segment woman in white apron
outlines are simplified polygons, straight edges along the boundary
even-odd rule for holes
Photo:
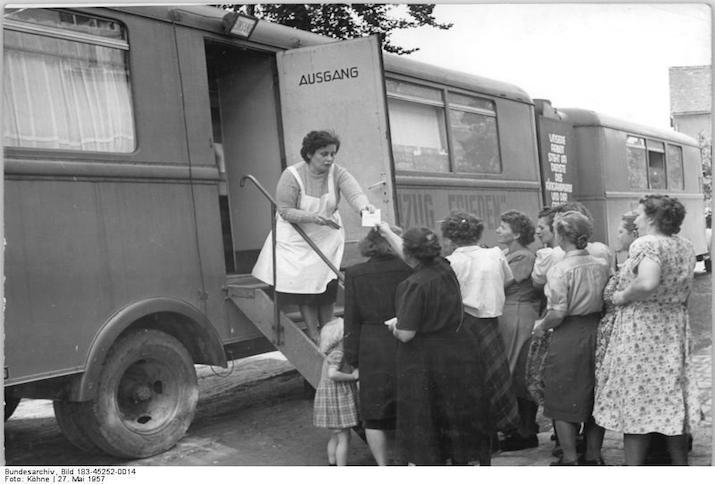
[[[293,227],[292,223],[299,224],[335,267],[340,267],[344,248],[345,234],[340,216],[337,210],[341,195],[357,211],[367,210],[373,212],[374,208],[369,202],[355,178],[345,169],[335,164],[334,160],[340,146],[340,140],[333,133],[325,131],[310,131],[302,141],[301,156],[306,161],[288,167],[282,174],[276,189],[276,200],[278,207],[276,226],[276,284],[273,280],[272,267],[271,234],[267,237],[252,274],[262,281],[275,287],[279,303],[283,305],[297,305],[308,328],[309,335],[314,341],[318,340],[320,327],[332,319],[337,290],[337,277],[328,266]]]

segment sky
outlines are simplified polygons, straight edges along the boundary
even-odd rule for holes
[[[659,127],[670,127],[670,106],[668,68],[672,66],[711,65],[711,12],[708,2],[690,3],[680,0],[673,3],[599,3],[592,3],[458,3],[438,2],[434,12],[438,21],[455,23],[448,31],[425,27],[396,32],[391,36],[394,42],[405,47],[420,47],[419,51],[408,56],[417,60],[510,83],[522,88],[533,98],[550,99],[555,107],[580,107],[642,124]],[[21,0],[17,3],[45,3],[50,0]],[[186,1],[160,0],[154,3],[191,3]],[[103,4],[122,3],[122,0],[104,0]],[[67,3],[90,3],[82,0],[71,0]],[[12,0],[0,0],[3,4],[13,4]],[[132,0],[132,3],[152,3]]]
[[[666,128],[670,126],[669,66],[711,65],[711,12],[707,3],[635,4],[438,4],[434,12],[439,22],[453,22],[454,26],[448,31],[425,27],[393,33],[392,40],[403,47],[421,47],[410,58],[510,83],[522,88],[533,98],[550,99],[555,107],[580,107],[646,125]]]

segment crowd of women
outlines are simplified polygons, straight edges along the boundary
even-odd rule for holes
[[[404,232],[383,222],[369,231],[359,246],[367,261],[345,269],[345,311],[342,319],[332,318],[336,276],[324,270],[324,261],[306,261],[308,251],[286,224],[278,238],[277,252],[291,260],[278,295],[300,306],[313,336],[322,325],[319,344],[326,357],[314,408],[314,424],[332,430],[327,450],[329,464],[346,465],[352,426],[363,425],[370,450],[379,466],[394,463],[424,465],[489,465],[493,451],[538,447],[537,407],[554,423],[559,458],[552,465],[604,465],[601,449],[605,428],[623,433],[626,465],[644,464],[652,434],[664,436],[672,464],[687,464],[688,434],[701,417],[689,354],[690,340],[687,306],[696,260],[691,242],[677,235],[685,215],[683,204],[668,195],[648,195],[641,199],[636,212],[623,214],[614,248],[591,240],[594,219],[582,203],[572,202],[540,211],[536,224],[526,215],[513,209],[502,214],[496,235],[499,247],[488,248],[479,243],[485,227],[475,215],[454,211],[441,220],[441,237],[428,228],[412,228]],[[310,132],[303,141],[304,164],[287,169],[278,185],[279,216],[309,228],[329,250],[338,266],[343,252],[337,241],[344,239],[336,208],[341,191],[355,210],[374,210],[351,175],[333,163],[341,142],[330,132]],[[616,252],[624,253],[624,263],[616,264]],[[531,251],[537,237],[543,248]],[[304,276],[321,267],[317,276]]]

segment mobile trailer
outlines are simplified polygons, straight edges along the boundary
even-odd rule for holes
[[[422,69],[406,60],[383,59],[376,38],[342,42],[260,21],[248,40],[225,34],[224,11],[208,7],[131,7],[8,10],[4,18],[4,113],[7,307],[6,314],[5,392],[9,413],[22,397],[53,399],[58,422],[68,439],[80,448],[127,457],[149,456],[172,446],[187,430],[196,406],[197,388],[193,363],[226,366],[227,360],[279,348],[311,384],[317,384],[322,359],[316,347],[283,311],[276,318],[271,297],[247,274],[271,226],[271,205],[254,187],[244,186],[247,174],[272,189],[285,166],[296,162],[301,137],[310,129],[331,128],[343,136],[339,162],[356,176],[386,220],[400,222],[395,200],[402,189],[394,171],[386,96],[396,103],[409,103],[411,94],[401,91]],[[533,109],[526,94],[502,83],[486,81],[485,93],[469,91],[469,80],[445,90],[437,70],[419,81],[434,92],[456,95],[454,129],[470,125],[463,118],[481,120],[490,135],[509,128],[496,122],[496,110],[510,111],[512,102],[522,113],[519,135],[533,152]],[[502,207],[464,194],[480,182],[475,174],[462,186],[449,159],[442,189],[435,189],[435,200],[460,188],[470,210],[488,210],[492,220]],[[363,235],[357,218],[344,212],[349,248]],[[403,210],[421,214],[416,223],[437,222],[424,209],[430,200],[421,199],[422,208],[403,201]],[[428,99],[427,105],[441,113],[453,112],[448,103]],[[529,209],[538,199],[538,184],[527,180],[522,184],[531,191]],[[513,146],[500,146],[506,167],[515,157]],[[498,174],[487,176],[493,192],[504,186]],[[395,89],[386,92],[383,71],[393,76]],[[346,264],[356,260],[354,249],[347,251]],[[417,186],[406,173],[404,186]],[[531,156],[531,173],[536,174],[536,158]],[[488,103],[470,107],[474,97]],[[407,199],[418,197],[405,188]]]
[[[573,198],[583,203],[594,215],[594,239],[610,245],[614,243],[622,214],[637,208],[639,199],[650,193],[665,193],[676,197],[684,204],[687,213],[679,234],[692,241],[697,255],[708,253],[705,237],[705,204],[702,187],[701,151],[696,139],[671,130],[646,126],[615,118],[589,110],[574,108],[553,108],[547,100],[536,100],[537,122],[542,159],[542,176],[547,203],[560,201],[549,200],[548,182],[554,180],[558,171],[564,171],[565,183],[573,185]],[[562,133],[569,160],[561,166],[549,163],[548,152],[554,145],[547,140],[548,134]]]

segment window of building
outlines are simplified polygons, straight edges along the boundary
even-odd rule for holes
[[[668,188],[672,190],[684,190],[683,159],[682,147],[668,144],[667,163],[667,172]]]
[[[7,147],[15,147],[110,152],[130,152],[135,150],[135,131],[128,61],[128,45],[126,29],[118,22],[62,10],[28,9],[7,10],[4,19],[3,144]]]
[[[629,187],[633,189],[647,189],[647,183],[646,160],[645,139],[632,136],[628,136],[626,142],[626,150],[628,170],[628,179]]]
[[[646,140],[646,145],[648,153],[648,184],[650,189],[666,189],[665,155],[664,143],[650,140]]]
[[[501,171],[495,108],[494,103],[489,100],[388,78],[386,84],[388,95],[388,107],[392,137],[392,146],[397,170],[432,172],[478,173],[497,173]]]

